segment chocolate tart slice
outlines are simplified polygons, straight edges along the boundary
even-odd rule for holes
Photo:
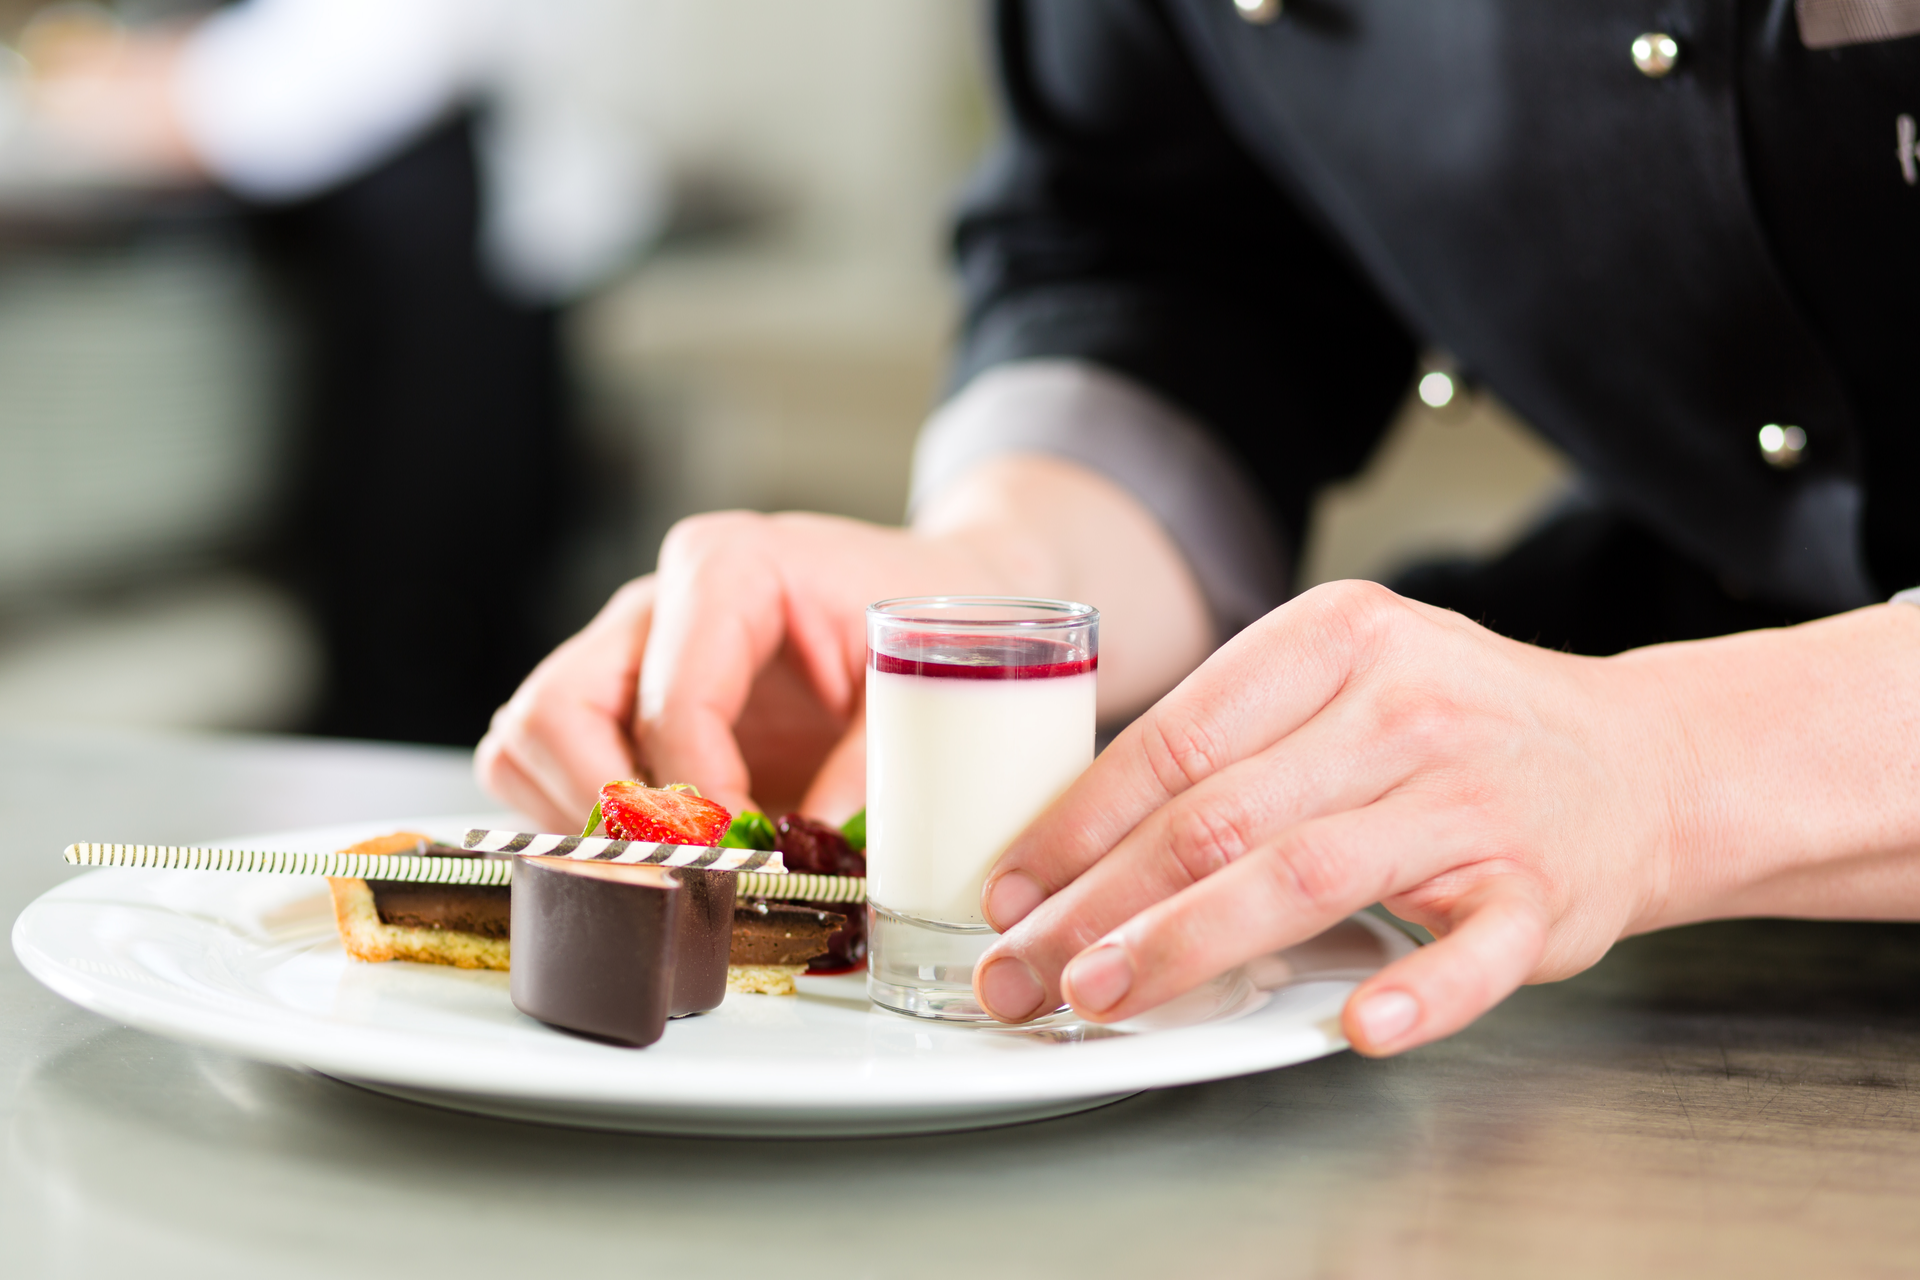
[[[402,960],[472,969],[510,969],[510,887],[441,885],[328,877],[337,927],[348,955],[365,962]],[[350,854],[387,855],[418,852],[441,856],[485,856],[449,846],[434,844],[422,834],[403,832],[367,840],[341,851]]]
[[[806,970],[811,960],[828,952],[831,938],[847,924],[846,916],[804,905],[756,899],[737,905],[732,914],[732,935],[725,989],[730,992],[746,994],[797,995],[795,977]]]

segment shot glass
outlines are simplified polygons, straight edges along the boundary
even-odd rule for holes
[[[923,597],[880,601],[867,609],[867,829],[870,999],[885,1008],[922,1017],[963,1021],[991,1021],[971,992],[975,963],[996,936],[983,917],[980,902],[985,875],[1013,838],[1090,764],[1094,754],[1098,611],[1087,605],[1043,599],[980,597]]]

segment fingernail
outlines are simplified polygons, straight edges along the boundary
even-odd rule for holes
[[[1086,1012],[1099,1013],[1112,1008],[1120,1002],[1131,988],[1134,978],[1132,964],[1124,948],[1118,944],[1105,943],[1085,952],[1071,962],[1063,974],[1063,986],[1072,1005]]]
[[[1355,1017],[1369,1047],[1383,1047],[1402,1036],[1413,1027],[1419,1017],[1419,1006],[1413,997],[1402,991],[1388,991],[1371,996],[1356,1010]]]
[[[989,884],[984,895],[983,912],[987,919],[998,932],[1006,932],[1032,912],[1047,896],[1039,882],[1023,871],[1014,870],[997,877]]]
[[[1044,998],[1044,990],[1033,970],[1021,960],[1011,957],[1002,957],[988,963],[976,977],[976,994],[990,1014],[1001,1021],[1018,1022],[1034,1016],[1039,1010]]]

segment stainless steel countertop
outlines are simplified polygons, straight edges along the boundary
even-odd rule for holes
[[[176,1045],[78,1010],[0,960],[1,1273],[7,1277],[340,1277],[361,1274],[632,1276],[1473,1276],[1892,1274],[1920,1271],[1920,1107],[1920,927],[1736,922],[1630,940],[1586,976],[1525,992],[1455,1039],[1386,1063],[1345,1055],[1259,1076],[1147,1094],[1083,1116],[965,1135],[824,1142],[673,1139],[578,1132],[469,1117],[387,1099],[316,1075]],[[460,752],[285,740],[0,732],[0,918],[68,875],[57,853],[72,838],[175,843],[363,817],[486,809]]]

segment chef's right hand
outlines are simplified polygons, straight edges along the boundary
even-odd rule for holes
[[[553,830],[578,829],[606,780],[640,776],[654,783],[688,782],[730,809],[800,810],[837,821],[864,803],[864,606],[892,595],[1004,590],[965,542],[823,515],[735,512],[700,515],[677,523],[662,545],[657,572],[625,584],[589,624],[545,659],[494,717],[476,756],[479,779],[491,792]]]

